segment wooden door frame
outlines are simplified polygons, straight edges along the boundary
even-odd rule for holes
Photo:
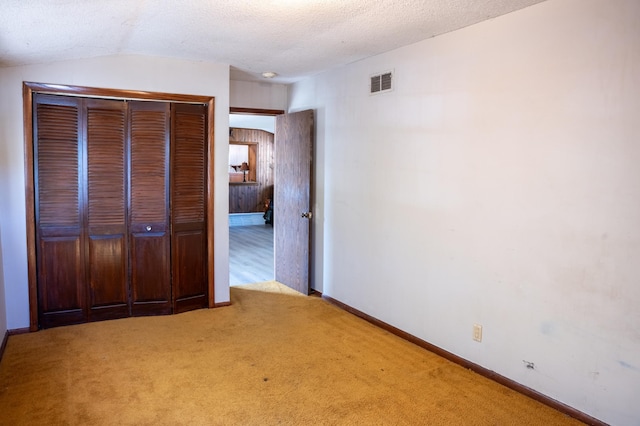
[[[309,209],[312,210],[315,203],[315,169],[316,165],[315,158],[316,145],[315,142],[315,110],[313,110],[313,116],[312,141],[311,165],[309,186]],[[238,107],[230,107],[230,114],[260,115],[269,116],[274,116],[289,114],[286,110],[246,108]],[[313,289],[315,264],[314,263],[314,257],[313,235],[314,229],[313,221],[311,221],[309,231],[309,245],[308,274],[308,291],[312,293]],[[274,221],[274,233],[279,232]],[[276,260],[274,255],[274,278],[275,276],[275,262]],[[275,192],[275,186],[279,184],[275,181],[274,184],[274,194]],[[274,235],[274,248],[275,246],[275,233]],[[274,142],[276,141],[274,132]]]
[[[207,172],[207,217],[206,221],[207,231],[207,240],[208,304],[210,308],[215,307],[214,276],[214,171],[214,130],[215,98],[211,96],[190,95],[155,92],[113,89],[29,82],[23,82],[23,119],[24,145],[27,241],[28,275],[29,307],[30,322],[29,331],[38,331],[37,261],[36,257],[35,220],[33,127],[33,94],[38,93],[81,97],[112,98],[131,100],[139,100],[189,103],[206,105],[208,114],[207,149],[207,161],[209,165]]]
[[[230,107],[229,112],[231,114],[257,115],[270,116],[275,116],[285,114],[285,110],[269,109],[243,108],[238,107]]]
[[[273,109],[244,108],[244,107],[229,107],[229,114],[255,115],[264,116],[273,116],[275,120],[276,116],[285,114],[287,112],[285,110]],[[274,264],[274,278],[275,276],[275,255],[273,260]],[[275,128],[274,130],[274,144],[275,142]],[[276,232],[274,223],[274,234]],[[227,215],[229,215],[229,211],[227,211]],[[275,239],[274,241],[274,248],[275,246]],[[227,142],[230,144],[232,142]],[[274,186],[275,188],[275,181]]]

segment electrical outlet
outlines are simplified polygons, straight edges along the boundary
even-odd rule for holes
[[[476,324],[474,324],[473,327],[473,340],[480,342],[482,341],[482,325]]]

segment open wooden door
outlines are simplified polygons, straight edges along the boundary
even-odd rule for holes
[[[310,294],[310,235],[312,215],[311,210],[311,192],[314,125],[313,110],[308,110],[295,113],[276,116],[275,147],[274,223],[275,280],[303,294]]]

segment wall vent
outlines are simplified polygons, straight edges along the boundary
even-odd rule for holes
[[[372,75],[370,78],[370,94],[375,94],[384,92],[391,91],[393,87],[392,84],[392,79],[393,75],[392,71],[390,71],[380,74]]]

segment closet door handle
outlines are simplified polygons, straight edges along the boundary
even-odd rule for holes
[[[145,231],[149,231],[148,232],[152,230],[152,226],[151,225],[147,225],[145,229],[147,230]]]

